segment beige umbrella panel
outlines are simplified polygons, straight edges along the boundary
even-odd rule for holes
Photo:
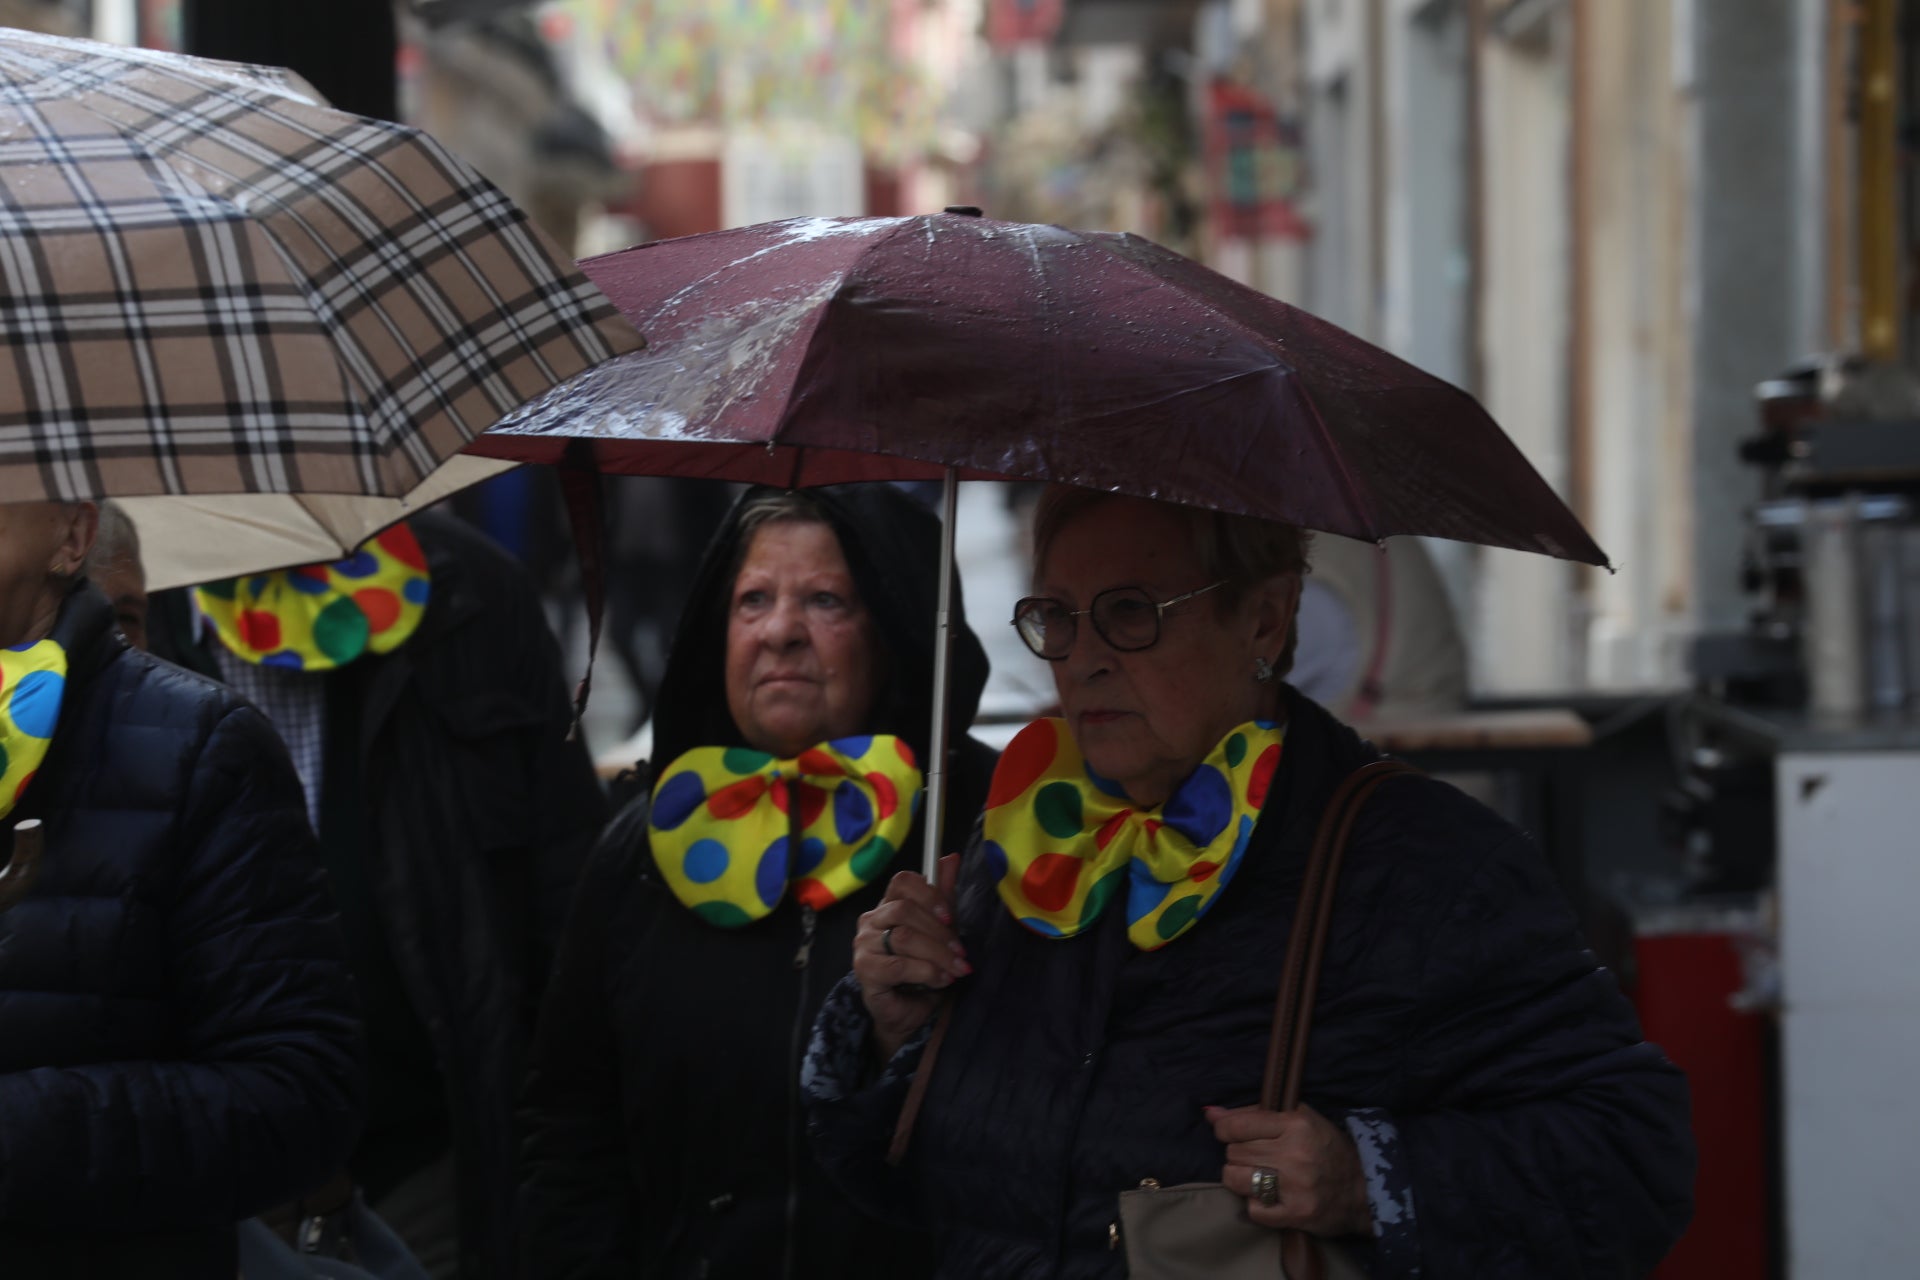
[[[512,469],[514,464],[460,455],[448,461],[404,499],[328,494],[231,494],[206,498],[163,495],[115,499],[139,532],[147,590],[158,591],[278,568],[334,561],[343,558],[375,532],[404,519],[470,485]],[[237,555],[231,544],[245,547]]]
[[[141,529],[155,585],[170,585],[343,556],[378,529],[501,468],[457,455],[463,445],[517,405],[610,356],[642,345],[636,332],[497,189],[421,132],[328,110],[284,73],[16,32],[0,33],[0,501],[121,499]]]

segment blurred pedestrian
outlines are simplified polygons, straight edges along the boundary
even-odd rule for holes
[[[99,504],[99,525],[97,538],[86,564],[87,576],[107,599],[119,631],[134,648],[148,649],[147,632],[149,602],[138,534],[132,522],[118,504],[110,500]]]
[[[1445,586],[1427,549],[1418,539],[1396,538],[1379,546],[1323,533],[1315,537],[1312,571],[1303,581],[1298,617],[1299,656],[1289,682],[1339,718],[1356,721],[1442,715],[1462,709],[1467,699],[1467,654]]]
[[[1355,825],[1334,899],[1304,1080],[1305,1104],[1285,1112],[1257,1107],[1278,983],[1313,835],[1336,787],[1377,755],[1356,734],[1286,685],[1305,550],[1302,531],[1258,520],[1065,488],[1048,491],[1036,516],[1034,595],[1015,609],[1023,640],[1052,665],[1065,717],[1034,722],[1007,747],[955,895],[901,870],[855,935],[853,972],[826,1000],[803,1078],[820,1162],[868,1207],[937,1232],[945,1277],[1123,1277],[1128,1255],[1113,1248],[1119,1194],[1144,1184],[1222,1183],[1245,1199],[1245,1221],[1351,1242],[1374,1278],[1610,1277],[1646,1274],[1678,1237],[1690,1215],[1693,1154],[1685,1079],[1642,1036],[1614,978],[1594,963],[1540,853],[1525,835],[1443,782],[1407,776],[1383,784]],[[944,992],[952,1012],[902,1168],[882,1163]]]
[[[367,1129],[345,1166],[375,1212],[395,1229],[433,1275],[477,1278],[515,1275],[516,1167],[511,1113],[533,1019],[579,868],[605,817],[601,793],[581,743],[568,741],[570,706],[558,652],[528,578],[506,554],[458,519],[429,513],[386,531],[346,561],[211,584],[156,604],[156,646],[232,684],[264,709],[293,751],[342,919],[367,1021],[371,1075]]]
[[[695,1275],[738,1280],[786,1276],[905,1280],[928,1271],[926,1241],[861,1215],[823,1179],[806,1149],[797,1086],[799,1052],[822,997],[848,970],[856,920],[879,899],[888,871],[918,854],[917,799],[928,749],[940,522],[910,497],[884,484],[792,493],[755,489],[738,503],[707,552],[672,647],[655,722],[655,787],[615,817],[583,881],[539,1029],[527,1095],[527,1274],[553,1278]],[[987,676],[985,657],[955,598],[948,845],[957,848],[983,802],[994,754],[966,734]]]
[[[346,1157],[360,1126],[363,1050],[346,959],[295,773],[267,720],[225,689],[126,646],[107,600],[81,577],[98,520],[91,503],[0,505],[0,831],[18,864],[32,838],[20,826],[37,819],[45,836],[37,862],[9,867],[8,883],[27,876],[24,894],[0,914],[0,1273],[12,1277],[215,1277],[235,1274],[235,1224],[271,1204],[307,1193]]]

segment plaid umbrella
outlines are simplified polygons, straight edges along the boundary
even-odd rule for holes
[[[381,527],[501,467],[458,455],[461,446],[515,406],[607,357],[642,345],[636,332],[495,187],[417,130],[331,111],[289,73],[3,30],[0,37],[0,502],[118,498],[141,528],[155,588],[343,556]]]

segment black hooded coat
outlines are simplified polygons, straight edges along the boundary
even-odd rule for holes
[[[324,674],[325,730],[319,837],[367,1024],[370,1072],[366,1133],[346,1164],[375,1205],[403,1178],[451,1146],[461,1270],[464,1280],[504,1280],[514,1274],[516,1243],[513,1111],[538,1002],[581,867],[605,816],[604,801],[582,743],[566,739],[570,709],[560,656],[527,576],[499,547],[459,520],[430,511],[410,521],[432,570],[432,597],[417,631],[401,646]],[[218,678],[211,637],[196,638],[185,592],[156,596],[156,650]]]
[[[807,910],[788,897],[769,917],[739,930],[709,926],[680,904],[658,875],[647,845],[647,796],[631,801],[609,825],[580,886],[537,1032],[524,1107],[526,1272],[543,1277],[912,1277],[932,1270],[926,1241],[863,1216],[819,1173],[806,1146],[798,1088],[799,1057],[826,991],[850,971],[852,940],[860,915],[878,903],[892,872],[917,865],[918,826],[893,866],[858,893],[814,917],[811,944],[806,946]],[[869,731],[899,735],[928,760],[939,524],[921,505],[887,485],[811,491],[835,530],[888,666]],[[744,744],[728,710],[724,681],[726,621],[740,546],[738,505],[707,551],[669,658],[655,719],[654,773],[694,746]],[[952,668],[952,741],[946,847],[958,851],[984,802],[995,754],[967,736],[988,671],[984,652],[955,596]]]

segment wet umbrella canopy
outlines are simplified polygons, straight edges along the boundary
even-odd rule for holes
[[[1271,519],[1365,540],[1424,534],[1605,565],[1604,553],[1473,397],[1340,329],[1138,237],[1000,222],[955,211],[905,218],[797,219],[651,244],[585,261],[581,266],[648,338],[649,349],[603,363],[510,415],[467,447],[469,452],[518,461],[590,463],[600,472],[714,478],[796,487],[865,480],[945,479],[949,500],[942,592],[950,581],[954,478],[1045,480]],[[925,869],[932,878],[944,801],[944,654],[937,654]]]
[[[569,439],[586,439],[603,472],[721,478],[793,486],[875,479],[1004,478],[1055,481],[1274,519],[1369,541],[1403,533],[1442,537],[1602,564],[1606,559],[1562,502],[1472,396],[1309,314],[1245,287],[1141,238],[946,214],[903,218],[803,219],[650,244],[581,264],[648,339],[651,348],[606,363],[510,416],[470,446],[470,452],[524,461],[558,461]]]

